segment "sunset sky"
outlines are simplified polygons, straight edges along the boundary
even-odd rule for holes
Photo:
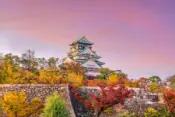
[[[92,42],[94,42],[93,48],[97,53],[98,55],[102,56],[101,60],[107,64],[104,66],[113,69],[120,69],[127,73],[130,78],[138,78],[142,76],[147,77],[154,75],[157,75],[164,79],[168,76],[175,74],[175,4],[175,0],[0,0],[0,52],[6,53],[11,52],[18,55],[28,49],[34,49],[37,56],[43,56],[47,57],[52,56],[60,58],[64,58],[69,50],[69,44],[78,38],[85,36]]]

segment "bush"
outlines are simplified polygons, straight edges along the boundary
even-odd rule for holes
[[[67,117],[69,116],[68,111],[66,107],[65,102],[61,96],[56,93],[54,93],[54,94],[48,97],[47,97],[45,106],[44,111],[44,117]]]
[[[118,115],[116,116],[119,117],[139,117],[134,113],[125,112],[125,113]]]
[[[153,108],[149,108],[145,111],[144,116],[147,117],[158,117],[159,116],[159,112]]]

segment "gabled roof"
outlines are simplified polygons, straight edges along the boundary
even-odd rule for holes
[[[79,39],[74,41],[71,45],[77,43],[82,43],[92,45],[93,43],[87,40],[88,39],[84,36]]]
[[[106,64],[103,62],[97,61],[96,60],[97,64],[102,65]]]
[[[79,54],[79,55],[88,54],[96,56],[98,56],[88,48],[87,47],[80,53]]]
[[[88,61],[81,65],[84,67],[91,68],[98,68],[96,69],[101,68],[96,62],[92,60],[88,60]]]

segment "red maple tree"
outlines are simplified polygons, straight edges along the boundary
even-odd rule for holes
[[[88,99],[84,99],[81,95],[79,95],[78,91],[74,88],[72,88],[72,92],[73,92],[76,99],[81,102],[84,103],[86,108],[89,109],[94,109],[95,113],[95,117],[99,117],[102,112],[108,108],[113,106],[117,104],[124,104],[124,103],[128,98],[132,98],[134,94],[134,91],[133,90],[129,90],[122,85],[123,86],[116,87],[118,88],[111,86],[106,87],[104,86],[100,86],[100,95],[90,94],[88,96],[89,98]]]
[[[165,103],[167,104],[168,109],[170,112],[174,112],[175,110],[175,90],[173,89],[167,89],[169,90],[165,91],[164,95],[163,95]]]

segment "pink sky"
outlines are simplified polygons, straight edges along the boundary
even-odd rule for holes
[[[145,1],[135,0],[14,0],[0,0],[0,52],[8,52],[19,53],[23,52],[27,49],[35,49],[39,57],[40,56],[53,56],[61,58],[65,56],[69,49],[68,45],[74,40],[82,36],[86,36],[90,41],[94,42],[94,49],[102,57],[101,61],[103,61],[107,64],[104,66],[114,69],[121,69],[125,72],[132,78],[138,78],[142,76],[148,77],[152,75],[158,75],[163,78],[174,74],[175,62],[175,22],[175,10],[174,6],[175,4],[174,0],[149,0]]]

